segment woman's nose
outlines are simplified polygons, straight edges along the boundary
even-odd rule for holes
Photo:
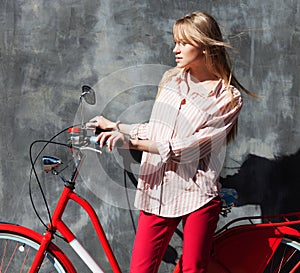
[[[173,49],[173,52],[174,54],[179,53],[179,48],[177,44],[176,43]]]

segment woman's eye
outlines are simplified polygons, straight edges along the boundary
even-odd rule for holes
[[[174,41],[175,45],[185,46],[187,44],[185,42],[181,41],[176,41],[175,43]]]

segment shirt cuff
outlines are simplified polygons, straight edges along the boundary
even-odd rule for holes
[[[145,124],[133,124],[129,133],[130,137],[130,138],[135,139],[147,139],[148,131],[148,125],[147,123]]]
[[[170,143],[167,141],[163,141],[165,142],[157,142],[157,148],[160,155],[162,159],[163,164],[164,163],[168,161],[170,159],[171,155],[172,151],[171,153]]]
[[[135,139],[139,138],[138,137],[138,125],[140,124],[133,124],[129,133],[130,137],[130,138]]]

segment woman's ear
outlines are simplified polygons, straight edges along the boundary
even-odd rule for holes
[[[201,53],[205,55],[206,53],[206,47],[204,45],[200,45],[200,50],[203,52]]]

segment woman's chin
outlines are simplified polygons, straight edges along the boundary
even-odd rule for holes
[[[177,63],[176,67],[179,68],[184,68],[185,66],[181,63]]]

